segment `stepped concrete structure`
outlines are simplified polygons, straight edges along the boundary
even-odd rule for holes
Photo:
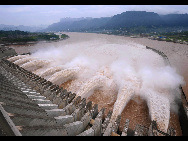
[[[152,122],[149,128],[147,128],[141,125],[136,125],[135,129],[133,130],[129,128],[129,119],[126,120],[124,127],[122,131],[119,130],[119,127],[121,119],[121,114],[116,118],[115,122],[111,123],[110,120],[112,115],[112,111],[109,111],[107,115],[104,114],[105,108],[99,110],[97,104],[92,104],[92,101],[86,102],[86,99],[81,97],[58,86],[19,66],[7,60],[9,58],[16,55],[12,49],[7,52],[0,52],[1,57],[0,64],[0,135],[3,136],[156,136],[160,135],[165,136],[174,136],[176,131],[172,128],[169,128],[167,133],[164,133],[157,129],[156,121],[152,121]],[[188,110],[186,101],[184,101],[182,105],[183,109],[182,110],[183,114],[182,115],[182,122],[186,122],[188,115],[187,109]],[[182,129],[184,130],[188,128],[185,126]]]
[[[0,59],[2,59],[4,57],[9,56],[13,56],[17,54],[14,49],[8,47],[2,46],[0,44]]]

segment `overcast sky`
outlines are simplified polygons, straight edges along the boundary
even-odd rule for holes
[[[49,25],[53,23],[58,22],[61,18],[68,17],[76,18],[83,17],[92,17],[96,18],[103,17],[110,17],[114,15],[119,14],[126,11],[141,11],[154,12],[160,14],[170,14],[175,13],[182,14],[188,13],[188,5],[0,5],[0,24],[13,25],[27,25],[25,26],[39,25],[43,24],[44,25]]]

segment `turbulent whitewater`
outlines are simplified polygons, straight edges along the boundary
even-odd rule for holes
[[[161,130],[166,132],[168,127],[170,115],[170,110],[171,104],[177,96],[177,93],[170,93],[179,87],[179,84],[183,84],[183,78],[177,73],[175,69],[169,66],[166,66],[161,56],[149,50],[147,50],[145,46],[132,42],[128,42],[120,38],[117,41],[113,36],[101,35],[101,38],[97,38],[97,34],[84,34],[74,33],[70,38],[62,42],[51,44],[39,44],[39,49],[32,53],[30,56],[26,55],[21,55],[8,59],[13,62],[14,62],[24,68],[38,74],[39,75],[60,86],[65,83],[72,81],[69,88],[79,96],[87,98],[94,94],[95,90],[106,89],[113,89],[117,91],[116,96],[117,98],[113,108],[112,120],[122,113],[123,110],[134,95],[138,95],[146,100],[148,106],[151,119],[157,122]],[[108,95],[108,92],[103,94]]]

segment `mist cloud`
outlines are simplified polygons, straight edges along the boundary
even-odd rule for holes
[[[71,91],[79,95],[79,96],[87,98],[92,95],[95,89],[110,89],[116,91],[117,100],[114,105],[112,120],[116,118],[123,110],[126,105],[133,96],[137,95],[146,100],[149,108],[151,119],[156,120],[162,130],[166,132],[169,123],[170,113],[170,108],[177,112],[177,106],[175,101],[180,97],[180,93],[178,91],[179,85],[184,83],[183,77],[177,73],[175,68],[168,66],[166,66],[161,56],[151,50],[147,50],[145,46],[130,41],[126,41],[122,38],[116,38],[113,36],[101,35],[101,38],[97,37],[97,34],[85,34],[79,33],[79,36],[75,36],[63,42],[46,44],[40,44],[36,45],[37,50],[29,57],[39,60],[37,66],[42,66],[44,67],[34,72],[41,75],[45,70],[52,67],[51,71],[56,73],[44,76],[44,77],[56,84],[59,85],[69,80],[73,80]],[[31,66],[33,62],[28,62],[26,66]],[[47,60],[45,64],[40,60]],[[73,35],[77,35],[77,33],[73,33]]]

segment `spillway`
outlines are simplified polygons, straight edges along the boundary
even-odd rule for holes
[[[80,70],[78,66],[77,68],[64,69],[64,70],[57,72],[51,76],[48,80],[49,81],[50,81],[55,84],[58,85],[60,85],[65,82],[71,79],[73,79],[73,76],[74,78],[79,71]]]
[[[63,66],[55,66],[48,68],[45,70],[41,72],[40,71],[38,75],[45,78],[51,75],[52,75],[57,72],[62,70],[63,68]]]
[[[15,65],[19,65],[21,68],[32,72],[29,77],[37,81],[28,83],[37,84],[36,89],[40,91],[52,101],[59,104],[59,107],[64,109],[67,115],[68,114],[75,117],[79,116],[82,111],[77,109],[74,113],[71,112],[75,110],[75,106],[64,107],[71,98],[72,97],[67,98],[69,94],[68,90],[74,92],[76,95],[74,100],[81,98],[83,103],[85,98],[87,100],[96,95],[102,95],[101,97],[109,96],[108,93],[113,88],[113,101],[106,100],[104,105],[110,103],[107,110],[112,109],[111,114],[107,115],[104,115],[108,117],[100,122],[104,122],[102,128],[106,130],[105,135],[112,135],[111,132],[117,133],[117,129],[115,128],[119,123],[119,117],[126,108],[130,101],[134,100],[134,96],[137,95],[145,100],[146,100],[151,120],[156,121],[159,130],[167,133],[169,128],[170,112],[170,102],[168,98],[164,96],[165,94],[154,89],[150,89],[145,83],[151,84],[150,86],[158,88],[162,86],[156,83],[160,80],[155,77],[148,77],[156,74],[157,68],[164,68],[166,64],[163,61],[159,55],[147,49],[143,46],[129,42],[127,43],[121,40],[116,43],[112,43],[113,38],[106,40],[101,39],[92,41],[82,41],[74,42],[70,45],[68,41],[63,47],[50,47],[50,49],[45,48],[45,49],[26,57],[13,57],[9,58]],[[59,100],[62,96],[57,86],[57,85],[62,86],[64,95],[63,96],[64,100]],[[98,120],[94,121],[91,120],[90,126],[95,125],[92,129],[96,127],[99,122]],[[140,127],[136,126],[134,130],[135,136]],[[142,126],[143,130],[152,130],[154,129]],[[135,75],[130,76],[123,72],[127,72]],[[143,74],[138,71],[143,70],[147,70]],[[167,78],[174,77],[167,73]],[[114,83],[114,87],[110,87],[112,82]],[[92,117],[96,117],[95,110]],[[168,86],[170,81],[165,81]],[[118,132],[120,135],[124,130]],[[129,66],[136,70],[129,69]],[[103,90],[103,88],[108,89],[108,91]],[[98,117],[104,117],[99,114]],[[103,131],[100,132],[103,136]],[[159,73],[166,73],[164,71]],[[33,77],[34,74],[38,76]],[[85,106],[80,107],[81,109]],[[87,128],[91,130],[88,126]]]
[[[168,98],[152,90],[148,89],[146,93],[145,92],[147,99],[147,103],[148,105],[151,118],[151,120],[152,120],[156,121],[159,127],[159,129],[163,131],[163,132],[167,132],[168,127],[169,123],[170,115],[170,103]]]
[[[83,98],[87,98],[92,95],[92,92],[90,92],[96,89],[104,86],[106,82],[105,82],[107,78],[104,76],[98,75],[100,76],[95,76],[88,81],[83,84],[77,94],[77,96],[81,96]]]
[[[8,59],[9,61],[14,62],[18,60],[29,56],[30,55],[19,55],[12,57]]]
[[[14,62],[16,64],[20,66],[35,59],[35,58],[28,57],[24,57],[24,58],[19,59]]]
[[[115,121],[115,119],[116,119],[119,114],[120,116],[122,112],[125,107],[133,96],[135,95],[136,91],[138,91],[140,86],[140,82],[139,81],[136,77],[132,76],[133,77],[128,77],[128,79],[124,81],[122,85],[119,90],[116,102],[115,102],[112,115],[111,120],[111,121]]]
[[[30,61],[20,66],[23,68],[27,70],[32,71],[36,70],[50,63],[52,61],[44,60],[34,60]]]

